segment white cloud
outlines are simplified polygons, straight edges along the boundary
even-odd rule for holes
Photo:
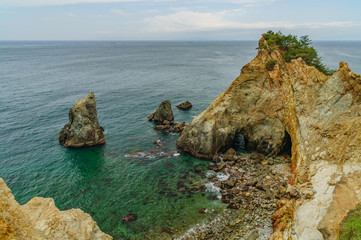
[[[110,12],[111,12],[115,14],[124,16],[129,15],[129,14],[119,9],[112,8],[111,10],[110,8]]]
[[[125,2],[165,2],[163,1],[169,2],[176,1],[174,0],[147,0],[149,1],[141,0],[1,0],[0,3],[0,7],[13,7],[34,6],[44,6],[65,5],[71,4],[88,3],[106,3]]]
[[[209,13],[204,13],[188,11],[181,11],[170,15],[160,16],[156,16],[145,20],[146,24],[149,25],[149,30],[155,32],[169,32],[186,31],[203,30],[216,29],[223,28],[236,27],[237,23],[232,22],[228,22],[222,19],[220,15]]]
[[[338,28],[356,26],[360,26],[361,22],[325,22],[303,23],[275,22],[258,22],[248,23],[225,20],[223,16],[228,16],[226,11],[215,13],[205,13],[189,11],[180,11],[176,13],[168,15],[157,16],[144,20],[148,30],[152,32],[175,32],[198,31],[220,30],[235,29],[287,29],[308,28],[312,29],[329,28],[331,27]]]
[[[176,2],[183,3],[183,0],[0,0],[0,7],[8,7],[31,6],[42,6],[65,5],[71,4],[88,3],[100,3],[131,2],[144,2],[148,3],[151,2],[155,3],[160,2]],[[274,2],[278,0],[225,0],[221,3],[241,4],[245,6],[245,7],[258,6]],[[192,4],[207,4],[211,2],[215,3],[220,1],[216,0],[194,0]]]

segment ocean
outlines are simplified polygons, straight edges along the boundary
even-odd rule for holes
[[[117,239],[167,239],[174,235],[180,235],[198,223],[207,222],[226,207],[220,200],[214,200],[218,194],[212,187],[193,193],[179,190],[179,186],[198,188],[207,183],[207,162],[178,152],[174,144],[179,134],[168,134],[153,130],[155,123],[147,121],[147,116],[154,112],[162,100],[171,100],[176,122],[188,122],[204,110],[218,95],[222,93],[239,74],[242,67],[256,56],[257,41],[236,41],[212,42],[186,41],[182,42],[102,41],[0,41],[0,175],[6,182],[21,205],[36,196],[53,198],[59,209],[79,208],[92,216],[102,230]],[[68,122],[68,113],[75,100],[94,92],[96,97],[99,122],[105,129],[106,145],[80,149],[64,148],[58,141],[59,130]],[[325,42],[313,43],[327,67],[337,69],[339,61],[348,62],[352,72],[361,74],[361,42]],[[190,111],[180,111],[174,107],[187,99],[194,105]],[[135,213],[138,217],[134,222],[122,223],[120,218],[129,213]],[[213,213],[203,214],[198,211],[203,208],[214,209]],[[163,147],[158,147],[153,143],[161,139]]]

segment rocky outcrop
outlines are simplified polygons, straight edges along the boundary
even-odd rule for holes
[[[79,209],[73,209],[65,211],[60,211],[55,205],[53,199],[36,197],[32,199],[24,205],[19,205],[16,201],[10,190],[6,185],[2,178],[0,178],[0,239],[16,239],[39,240],[46,240],[50,239],[55,240],[71,240],[75,239],[84,240],[110,240],[112,237],[102,232],[90,216]]]
[[[167,100],[166,100],[162,102],[154,113],[147,117],[149,121],[154,121],[162,123],[164,123],[164,121],[173,121],[174,119],[174,118],[173,112],[171,106],[171,102]]]
[[[74,106],[70,109],[69,114],[69,121],[59,133],[59,141],[63,143],[64,146],[69,147],[74,147],[76,148],[90,146],[105,144],[106,141],[103,133],[104,129],[99,124],[97,116],[96,102],[95,97],[93,92],[86,97],[75,101]]]
[[[236,135],[241,134],[245,137],[247,149],[255,151],[270,156],[278,155],[287,146],[291,147],[292,161],[291,167],[293,175],[288,181],[296,187],[308,186],[314,194],[311,198],[301,198],[295,202],[282,204],[287,208],[281,207],[273,218],[274,228],[277,232],[272,239],[324,239],[323,235],[317,228],[330,206],[335,185],[329,182],[337,183],[340,178],[361,169],[361,76],[351,72],[346,63],[341,62],[337,71],[331,76],[326,76],[313,67],[308,65],[300,58],[285,62],[279,49],[269,49],[262,38],[258,45],[267,46],[261,48],[257,56],[242,68],[240,76],[234,80],[228,89],[212,102],[209,107],[186,126],[177,142],[177,146],[187,152],[199,158],[211,159],[214,155],[222,153],[231,146]],[[271,61],[275,63],[272,69],[265,66]],[[282,212],[287,213],[287,217],[283,218]],[[282,226],[276,225],[282,222]]]
[[[187,110],[191,108],[192,108],[192,104],[188,101],[186,101],[176,106],[178,109],[183,110]]]
[[[318,226],[319,231],[320,231],[325,239],[337,239],[339,232],[340,228],[340,224],[347,215],[349,211],[355,209],[357,205],[361,203],[361,172],[357,172],[347,176],[343,176],[340,180],[336,185],[332,195],[332,201],[325,215],[321,221]]]

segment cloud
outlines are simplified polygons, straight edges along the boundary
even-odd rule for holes
[[[36,6],[44,6],[65,5],[71,4],[92,3],[110,3],[121,2],[119,3],[126,2],[172,2],[176,0],[147,0],[149,1],[141,0],[1,0],[0,5],[0,7],[15,7]]]
[[[184,31],[205,30],[234,27],[237,27],[237,23],[231,22],[226,21],[222,19],[220,15],[209,13],[204,13],[188,11],[181,11],[176,13],[168,15],[161,16],[157,16],[150,18],[146,19],[145,22],[149,26],[149,30],[155,32],[173,32]]]
[[[236,29],[292,29],[307,28],[311,29],[332,28],[330,27],[339,28],[357,26],[361,26],[361,22],[324,22],[302,23],[276,22],[263,22],[265,21],[249,23],[225,20],[224,15],[230,16],[225,11],[216,13],[205,13],[190,11],[180,11],[173,14],[152,17],[145,20],[145,24],[147,27],[148,31],[155,32],[176,32],[199,31],[221,30]],[[242,13],[242,10],[235,10],[238,11]]]
[[[129,15],[129,14],[123,11],[118,9],[113,8],[109,10],[111,11],[110,12],[114,13],[115,14],[125,16],[125,15]]]
[[[155,3],[160,2],[173,2],[184,3],[184,0],[1,0],[0,7],[13,7],[36,6],[43,6],[66,5],[70,4],[93,3],[112,3],[141,2],[149,3],[151,2]],[[225,0],[221,3],[227,3],[243,5],[246,7],[259,6],[275,2],[276,0]],[[219,3],[219,0],[194,0],[192,4],[200,4]]]

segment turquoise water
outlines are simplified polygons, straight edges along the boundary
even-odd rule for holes
[[[80,208],[91,215],[103,231],[119,239],[169,238],[171,233],[180,233],[198,223],[214,217],[216,213],[201,214],[198,209],[205,208],[221,211],[224,206],[219,200],[208,200],[216,193],[203,190],[195,193],[177,191],[177,185],[183,184],[189,187],[198,187],[207,182],[206,176],[208,163],[186,155],[173,156],[177,151],[175,144],[178,134],[166,134],[153,130],[154,124],[146,120],[147,116],[155,111],[160,102],[167,99],[172,102],[176,122],[189,121],[205,109],[239,74],[241,67],[256,55],[257,41],[251,42],[0,42],[0,175],[12,190],[17,200],[23,205],[34,196],[53,197],[59,209]],[[58,144],[58,133],[68,120],[68,111],[76,99],[86,96],[91,91],[95,92],[100,123],[105,129],[106,145],[82,149],[68,149]],[[354,72],[361,73],[361,42],[316,42],[315,46],[327,65],[335,69],[340,61],[347,61]],[[189,111],[181,112],[173,106],[186,100],[192,101],[194,107]],[[135,221],[125,224],[120,220],[127,213],[135,213],[139,216]],[[159,149],[152,143],[160,139],[164,146]],[[128,154],[141,152],[141,157],[132,157]]]

